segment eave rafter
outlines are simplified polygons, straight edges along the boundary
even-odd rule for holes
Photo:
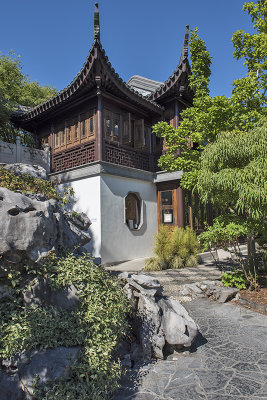
[[[188,83],[188,77],[191,73],[190,66],[187,59],[182,62],[164,84],[160,87],[153,93],[148,98],[153,101],[158,101],[174,93],[178,93],[182,94],[186,92],[190,98],[193,98],[193,91],[189,88]]]
[[[175,96],[181,96],[185,95],[188,99],[192,100],[194,92],[189,88],[188,81],[188,77],[191,73],[190,65],[188,59],[188,53],[189,31],[189,27],[187,24],[185,31],[184,39],[180,58],[179,63],[176,69],[170,77],[153,93],[148,97],[151,100],[156,101],[160,101],[175,94]]]
[[[115,89],[119,97],[126,98],[131,102],[132,102],[158,114],[163,113],[163,107],[151,100],[149,100],[127,85],[119,76],[115,71],[108,59],[98,39],[96,39],[82,68],[70,84],[57,95],[27,112],[22,114],[14,114],[12,121],[18,125],[29,122],[43,116],[51,111],[54,111],[78,96],[86,90],[88,91],[96,87],[96,78],[100,69],[101,83],[106,90],[110,90]]]

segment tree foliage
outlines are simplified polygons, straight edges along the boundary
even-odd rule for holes
[[[265,120],[261,125],[248,132],[241,132],[234,135],[228,132],[220,134],[215,142],[207,145],[202,154],[198,181],[196,187],[202,201],[206,202],[210,202],[220,207],[230,207],[238,215],[243,215],[250,219],[257,221],[262,220],[267,212],[267,121]]]
[[[267,123],[266,118],[260,125],[248,132],[240,132],[236,134],[227,132],[220,134],[215,142],[207,145],[202,154],[198,179],[196,188],[202,202],[210,202],[223,209],[228,209],[230,213],[222,216],[214,222],[213,226],[200,235],[200,239],[209,244],[209,248],[223,248],[233,252],[251,288],[257,288],[255,236],[261,235],[262,244],[266,243],[267,188]],[[248,246],[248,262],[246,263],[240,255],[238,244],[240,237],[246,237]],[[263,244],[261,257],[264,266],[265,253]]]
[[[9,142],[15,142],[16,135],[21,134],[23,141],[25,137],[23,133],[14,128],[10,121],[11,115],[18,105],[21,105],[31,107],[36,106],[56,94],[57,90],[48,86],[41,86],[37,81],[31,81],[26,75],[22,73],[22,64],[20,58],[12,52],[8,54],[0,54],[0,139]]]
[[[248,69],[246,77],[233,81],[233,91],[231,97],[220,96],[210,97],[208,88],[210,73],[211,58],[204,42],[198,35],[198,30],[191,31],[191,36],[189,41],[191,58],[192,74],[189,78],[189,83],[195,94],[193,102],[193,107],[183,110],[181,114],[181,122],[177,130],[163,121],[154,126],[153,131],[160,137],[164,137],[166,141],[167,151],[159,160],[159,166],[169,171],[180,170],[184,172],[181,182],[182,188],[191,189],[196,185],[200,165],[201,153],[207,144],[215,141],[217,136],[221,132],[245,132],[254,127],[266,112],[264,105],[266,101],[266,75],[264,71],[266,67],[266,49],[267,43],[265,15],[266,17],[266,1],[259,0],[256,4],[252,3],[245,3],[244,8],[251,16],[256,33],[252,35],[239,30],[234,34],[232,40],[235,48],[234,55],[235,59],[245,58],[244,64]]]
[[[122,289],[119,285],[117,279],[113,277],[101,266],[97,265],[87,256],[78,257],[71,254],[66,254],[59,257],[52,253],[42,265],[25,267],[26,271],[21,272],[11,268],[8,278],[4,283],[11,296],[0,298],[0,359],[8,359],[23,351],[28,351],[37,348],[41,350],[48,348],[81,346],[80,356],[71,367],[68,378],[49,382],[44,385],[35,387],[34,398],[46,400],[100,400],[109,399],[117,387],[121,371],[117,351],[120,340],[124,337],[128,329],[127,317],[129,310],[128,302]],[[23,292],[30,290],[37,281],[48,278],[50,287],[56,290],[75,285],[80,301],[73,309],[67,311],[43,304],[26,306],[23,302]]]

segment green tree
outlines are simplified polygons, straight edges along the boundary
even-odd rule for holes
[[[181,187],[188,189],[193,189],[197,182],[200,164],[201,154],[206,145],[215,141],[217,136],[221,132],[245,132],[254,127],[264,114],[266,116],[266,110],[263,106],[266,100],[266,76],[264,72],[266,65],[265,55],[267,50],[266,23],[266,1],[259,0],[256,4],[252,3],[245,3],[244,8],[250,14],[257,33],[251,35],[240,30],[234,34],[232,40],[235,48],[234,55],[236,59],[245,57],[245,65],[248,70],[246,76],[233,82],[233,92],[231,97],[220,96],[210,97],[208,88],[210,73],[211,58],[203,40],[199,38],[197,29],[191,32],[191,36],[189,40],[191,59],[192,74],[189,78],[189,83],[195,94],[192,107],[185,110],[181,113],[182,120],[177,130],[162,121],[154,126],[153,130],[158,136],[166,139],[167,152],[159,159],[159,166],[169,171],[178,170],[183,170],[184,174],[181,181]],[[190,144],[195,144],[193,149]]]
[[[259,126],[248,132],[242,132],[234,134],[228,132],[219,134],[215,142],[206,146],[202,154],[198,179],[196,186],[197,191],[203,202],[211,202],[219,207],[225,208],[229,208],[237,215],[243,216],[248,220],[254,221],[255,223],[263,220],[267,213],[267,122],[265,119]]]
[[[15,128],[10,121],[11,115],[18,105],[21,105],[31,107],[35,106],[53,96],[57,93],[57,90],[48,86],[42,86],[37,82],[32,82],[26,75],[22,73],[22,66],[20,58],[12,52],[5,54],[0,53],[0,139],[9,142],[14,142],[17,135],[21,136],[23,141],[29,142],[30,136]]]
[[[247,132],[240,132],[235,134],[227,132],[219,134],[215,142],[207,145],[202,153],[200,168],[196,189],[202,202],[209,202],[222,209],[231,211],[216,220],[214,225],[201,235],[202,240],[208,242],[210,247],[225,246],[230,243],[237,248],[235,252],[238,258],[238,239],[242,236],[247,236],[248,252],[248,270],[240,257],[239,262],[252,288],[256,286],[255,270],[256,266],[255,236],[261,235],[261,239],[266,242],[267,189],[267,121],[265,117],[258,126]]]

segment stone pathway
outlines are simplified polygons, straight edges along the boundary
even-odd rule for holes
[[[176,270],[170,269],[162,271],[148,272],[140,272],[147,274],[154,277],[159,280],[164,289],[163,294],[172,298],[178,299],[177,294],[177,288],[181,285],[206,280],[217,280],[221,278],[221,271],[211,263],[206,265],[200,265],[194,268],[185,268]]]
[[[121,391],[115,396],[115,400],[228,400],[260,400],[267,399],[267,316],[262,315],[230,303],[219,304],[207,299],[200,299],[186,303],[185,306],[190,314],[199,325],[200,333],[197,340],[190,353],[173,355],[173,361],[162,361],[135,369],[125,377]]]

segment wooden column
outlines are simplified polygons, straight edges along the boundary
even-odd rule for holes
[[[96,161],[104,159],[103,154],[103,133],[102,112],[102,93],[100,87],[100,83],[101,79],[96,78],[97,86],[97,98],[98,102],[97,109],[97,129],[98,127],[96,134],[96,150],[95,159]]]
[[[184,228],[184,206],[183,191],[181,187],[180,186],[176,189],[177,205],[177,223],[178,227]]]
[[[188,196],[188,208],[189,224],[190,228],[193,229],[193,216],[192,199],[192,193],[190,192]]]
[[[50,169],[52,173],[54,169],[54,143],[55,139],[54,134],[54,127],[53,123],[51,123],[50,128]]]
[[[123,144],[124,129],[123,118],[122,114],[120,114],[119,133],[119,140],[120,144]]]
[[[183,191],[181,187],[179,186],[177,189],[177,201],[178,215],[177,213],[178,219],[178,226],[184,228],[184,206]],[[175,107],[174,128],[177,129],[179,125],[179,107],[178,102],[179,101],[175,100]],[[180,150],[178,150],[178,154],[180,154]]]
[[[154,172],[153,153],[152,155],[152,132],[151,128],[148,128],[148,136],[147,140],[148,140],[149,158],[149,167],[151,172]]]
[[[179,111],[178,102],[179,101],[175,100],[175,104],[174,117],[174,128],[177,129],[179,125]]]

